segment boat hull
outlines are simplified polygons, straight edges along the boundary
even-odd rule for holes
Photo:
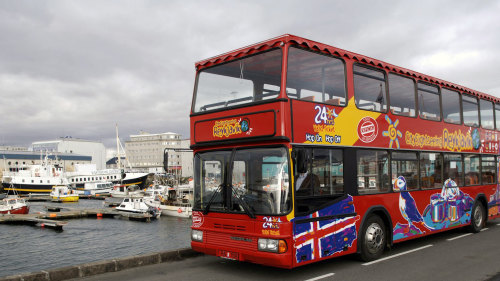
[[[79,196],[77,195],[73,195],[71,196],[58,196],[60,197],[53,196],[51,199],[52,202],[60,202],[64,203],[73,202],[78,202],[79,200]]]
[[[129,179],[125,178],[126,179],[115,181],[111,181],[115,184],[118,184],[128,186],[133,185],[137,185],[142,189],[144,189],[146,184],[146,180],[148,176],[148,174],[145,175],[140,177],[138,177]]]
[[[190,207],[177,206],[167,205],[160,205],[160,207],[162,211],[162,215],[177,217],[190,218],[192,215],[192,208]]]
[[[23,206],[19,208],[16,208],[8,210],[0,210],[0,214],[28,214],[29,212],[29,206]]]
[[[2,183],[3,187],[5,191],[9,194],[29,194],[33,193],[38,194],[48,194],[52,191],[53,184],[17,184],[13,183],[13,184],[8,183],[10,184]]]

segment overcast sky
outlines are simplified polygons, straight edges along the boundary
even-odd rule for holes
[[[358,53],[500,97],[500,1],[342,1],[236,1],[175,1],[171,0],[157,1],[98,0],[52,1],[0,0],[0,145],[29,145],[35,141],[51,140],[66,136],[103,142],[107,147],[115,147],[115,124],[118,124],[122,142],[128,140],[130,135],[144,131],[152,133],[175,132],[189,139],[189,114],[195,75],[194,62],[286,33],[297,35]]]

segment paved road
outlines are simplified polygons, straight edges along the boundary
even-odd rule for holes
[[[198,280],[202,281],[217,280],[306,280],[311,281],[322,280],[427,280],[451,280],[455,281],[488,280],[500,280],[500,218],[489,222],[484,230],[477,234],[471,234],[465,229],[454,230],[424,238],[397,244],[379,260],[373,263],[363,263],[357,260],[355,256],[342,257],[290,270],[279,269],[252,264],[230,261],[210,256],[204,256],[188,259],[183,261],[146,266],[123,271],[79,279],[88,281],[95,280],[178,280]]]

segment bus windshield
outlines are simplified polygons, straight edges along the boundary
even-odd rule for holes
[[[279,94],[280,90],[282,53],[279,48],[269,51],[202,70],[199,74],[194,103],[193,112],[201,112],[219,109],[276,98]]]
[[[289,165],[287,149],[282,148],[253,148],[232,150],[204,152],[196,154],[194,159],[195,185],[194,192],[195,200],[193,209],[206,212],[220,212],[245,213],[251,217],[258,215],[282,215],[288,213],[291,207],[291,195],[289,181]]]

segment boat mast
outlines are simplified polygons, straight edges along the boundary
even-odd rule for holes
[[[116,138],[117,154],[116,152],[117,158],[117,165],[118,169],[121,169],[121,163],[119,145],[119,139],[118,130],[118,126],[116,123]]]

